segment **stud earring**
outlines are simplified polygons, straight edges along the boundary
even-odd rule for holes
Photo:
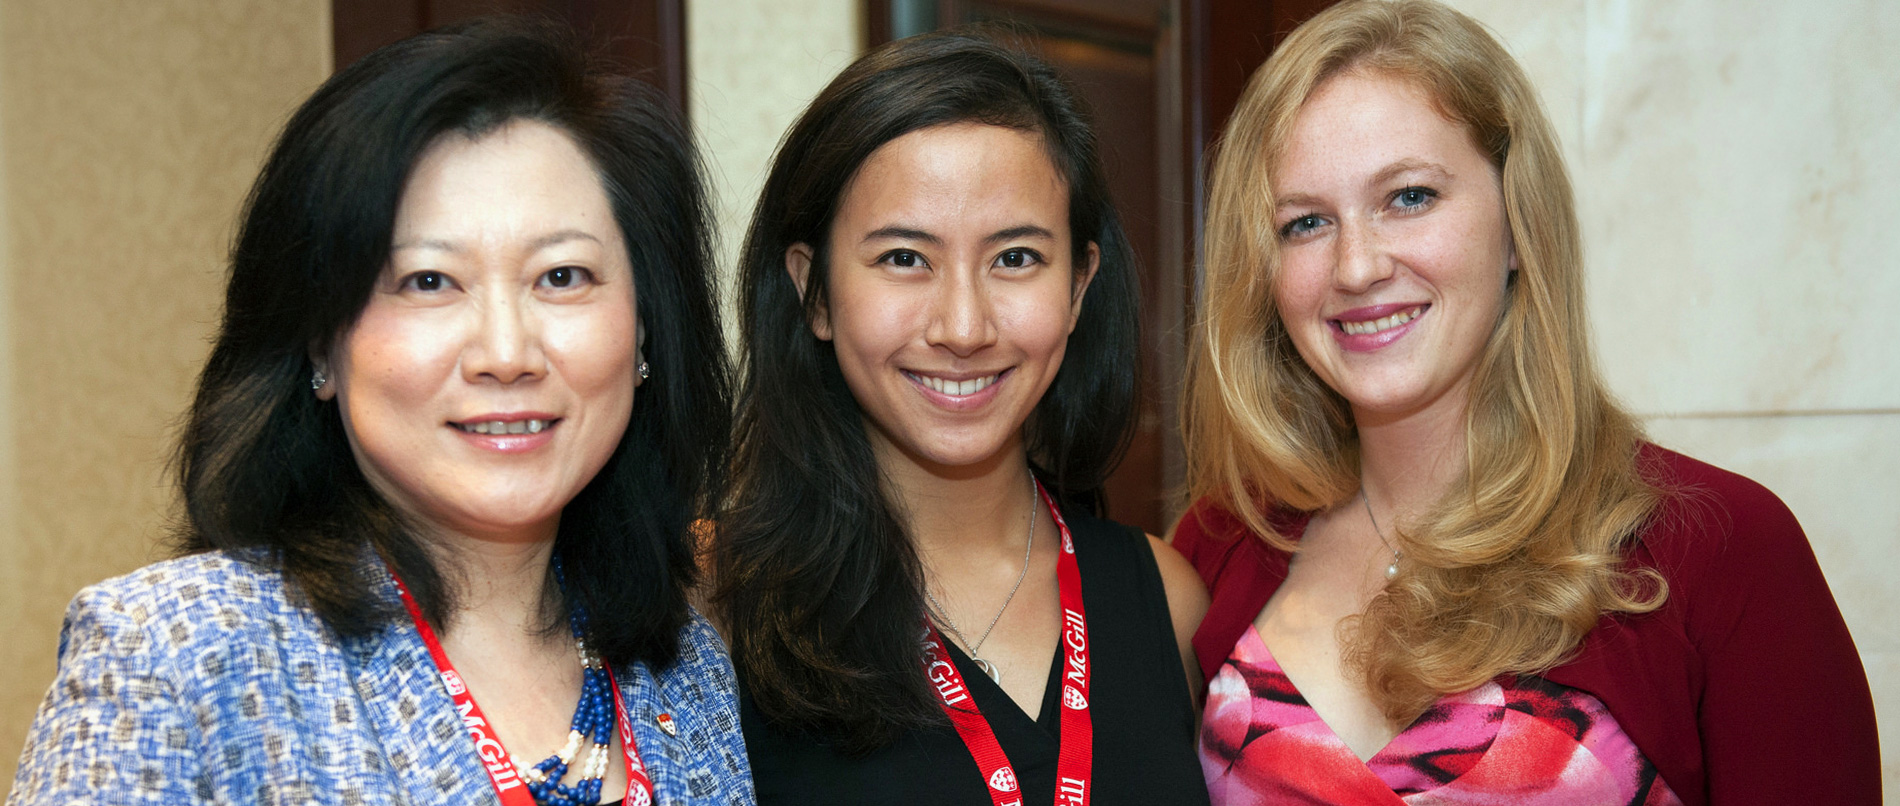
[[[637,366],[636,371],[640,380],[645,380],[649,378],[651,374],[651,369],[648,362],[641,360]]]
[[[327,379],[321,368],[317,368],[313,372],[311,380],[311,389],[313,392],[318,391],[325,385]]]

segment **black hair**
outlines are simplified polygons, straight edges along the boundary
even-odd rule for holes
[[[715,307],[707,211],[697,158],[679,117],[657,91],[593,62],[565,28],[522,20],[492,17],[420,35],[380,49],[331,77],[289,120],[251,191],[232,253],[221,329],[201,377],[174,462],[185,504],[180,539],[185,551],[230,550],[274,564],[333,630],[345,636],[370,632],[401,612],[376,599],[363,565],[370,548],[401,575],[432,623],[445,624],[456,592],[393,507],[373,491],[352,455],[336,405],[319,401],[311,391],[312,361],[358,318],[390,256],[394,220],[405,182],[423,151],[444,135],[479,137],[517,119],[542,122],[567,134],[593,163],[627,247],[652,376],[638,390],[628,428],[605,466],[563,511],[554,553],[565,569],[564,597],[551,622],[578,604],[590,615],[590,642],[610,664],[642,659],[663,667],[675,658],[678,631],[688,618],[685,594],[696,578],[690,524],[705,508],[715,475],[723,473],[730,422],[730,381]]]
[[[814,337],[809,322],[826,304],[829,229],[848,183],[872,152],[906,133],[948,123],[976,122],[1038,133],[1068,190],[1074,266],[1083,272],[1090,242],[1100,249],[1099,264],[1057,375],[1025,426],[1026,448],[1040,478],[1066,504],[1100,512],[1102,484],[1130,440],[1135,400],[1138,327],[1134,260],[1108,193],[1085,103],[1047,63],[1002,44],[986,31],[963,29],[893,41],[852,63],[814,100],[785,137],[765,185],[743,248],[740,270],[744,364],[734,440],[733,486],[721,514],[713,552],[716,606],[732,640],[734,661],[754,702],[767,718],[817,734],[850,754],[882,746],[910,728],[943,720],[920,664],[919,635],[924,616],[922,574],[902,513],[891,498],[830,343]],[[786,270],[785,254],[797,242],[815,252],[802,298]]]

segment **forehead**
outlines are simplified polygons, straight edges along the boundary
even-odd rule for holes
[[[1415,81],[1367,69],[1351,69],[1322,81],[1303,103],[1273,171],[1277,186],[1299,186],[1336,178],[1374,173],[1397,163],[1412,161],[1469,169],[1490,162],[1477,147],[1467,126],[1448,117],[1427,90]]]
[[[591,160],[567,133],[543,122],[519,119],[474,137],[452,132],[440,136],[421,153],[407,181],[397,210],[396,233],[418,228],[451,230],[477,228],[501,219],[526,228],[554,224],[605,229],[618,236],[604,187]]]
[[[1008,219],[1013,223],[1026,216],[1066,218],[1068,188],[1049,155],[1044,137],[1038,132],[977,123],[959,122],[928,127],[904,134],[880,146],[862,164],[846,186],[840,200],[839,219],[877,218],[876,227],[886,219],[907,218],[911,224],[981,224]]]

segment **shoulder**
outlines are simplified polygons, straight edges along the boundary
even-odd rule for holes
[[[282,575],[266,555],[245,556],[219,551],[191,555],[163,561],[82,589],[75,597],[68,611],[68,622],[89,619],[106,620],[148,629],[175,626],[212,630],[235,627],[234,622],[263,613],[292,609]]]
[[[1239,516],[1209,497],[1204,497],[1194,502],[1176,523],[1169,536],[1170,545],[1196,570],[1203,581],[1212,586],[1225,570],[1239,562],[1251,567],[1258,564],[1274,566],[1284,561],[1284,553],[1274,548]],[[1303,517],[1297,513],[1276,510],[1269,513],[1272,525],[1283,534],[1296,534],[1304,525]]]
[[[1694,584],[1704,578],[1721,578],[1739,582],[1735,574],[1775,573],[1781,564],[1795,559],[1813,565],[1812,549],[1794,514],[1777,496],[1762,485],[1746,477],[1654,445],[1644,445],[1638,458],[1643,476],[1661,490],[1663,498],[1639,534],[1640,549],[1672,583]]]
[[[736,680],[723,642],[710,623],[696,610],[689,609],[689,620],[679,633],[679,656],[674,663],[648,676],[641,663],[621,683],[640,748],[654,748],[662,766],[649,765],[665,798],[680,797],[691,803],[750,803],[753,794],[748,756],[741,731]]]
[[[266,555],[246,556],[224,552],[207,552],[160,562],[80,590],[68,608],[60,640],[61,666],[103,657],[136,658],[154,674],[176,682],[181,690],[214,689],[220,680],[246,674],[244,668],[262,653],[240,651],[247,647],[270,647],[290,652],[327,645],[331,640],[320,619],[288,594],[284,579]]]

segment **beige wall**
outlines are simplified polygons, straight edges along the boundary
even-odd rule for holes
[[[1660,443],[1752,477],[1777,492],[1802,521],[1860,650],[1880,711],[1886,795],[1900,800],[1900,594],[1893,562],[1900,553],[1900,350],[1891,346],[1891,312],[1900,302],[1900,263],[1888,234],[1900,214],[1900,159],[1894,155],[1900,123],[1900,2],[1848,0],[1825,4],[1719,0],[1634,3],[1623,0],[1451,0],[1495,29],[1531,72],[1564,141],[1586,231],[1592,313],[1604,372]]]
[[[173,497],[163,474],[163,459],[218,315],[223,261],[237,211],[269,140],[293,107],[330,72],[328,0],[0,0],[0,606],[0,774],[9,788],[23,735],[52,675],[58,629],[65,603],[79,587],[156,559]]]

